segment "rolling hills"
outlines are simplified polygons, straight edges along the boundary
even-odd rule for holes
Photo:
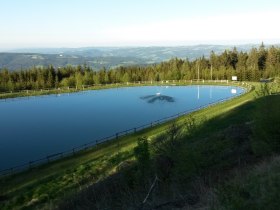
[[[86,64],[94,69],[98,70],[102,68],[110,69],[119,66],[146,65],[165,61],[175,57],[192,60],[202,56],[208,57],[213,50],[216,54],[220,54],[225,50],[230,50],[235,46],[225,45],[195,45],[193,46],[162,47],[96,47],[74,48],[49,48],[27,49],[18,49],[0,53],[0,68],[6,68],[10,70],[17,70],[29,68],[34,66],[38,67],[52,65],[56,68],[68,65],[73,65],[73,66]],[[242,51],[248,51],[253,47],[257,47],[257,45],[241,45],[237,46],[237,50]]]

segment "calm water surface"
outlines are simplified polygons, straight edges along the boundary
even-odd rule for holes
[[[117,132],[146,124],[168,116],[227,98],[235,96],[242,93],[243,89],[236,87],[208,86],[152,86],[150,87],[139,87],[111,89],[68,94],[63,94],[59,96],[54,95],[39,97],[24,98],[17,100],[0,100],[0,170],[66,150],[76,146],[82,145],[90,141],[108,136],[113,135]]]

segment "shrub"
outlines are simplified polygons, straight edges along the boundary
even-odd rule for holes
[[[150,167],[150,154],[149,145],[148,141],[146,137],[141,137],[143,138],[139,138],[137,142],[137,146],[134,149],[134,153],[137,163],[138,169],[140,170],[141,174],[145,174],[147,169]]]

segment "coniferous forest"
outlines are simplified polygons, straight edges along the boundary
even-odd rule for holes
[[[210,58],[202,57],[192,61],[185,59],[174,58],[168,61],[146,66],[138,66],[120,67],[108,70],[104,68],[98,71],[94,70],[87,65],[69,66],[61,67],[56,69],[51,65],[47,67],[35,67],[28,69],[16,71],[10,71],[4,68],[0,70],[0,92],[30,89],[44,89],[64,87],[75,87],[80,88],[87,85],[105,84],[127,82],[145,81],[178,80],[192,80],[196,79],[215,80],[230,80],[233,75],[237,76],[239,81],[258,81],[262,78],[268,78],[280,75],[280,48],[272,46],[267,49],[263,44],[258,48],[253,48],[248,52],[237,51],[237,49],[227,50],[218,55],[211,51]],[[200,73],[198,74],[198,68]]]

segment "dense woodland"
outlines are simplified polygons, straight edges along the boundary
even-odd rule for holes
[[[218,55],[212,52],[209,58],[202,57],[192,61],[185,59],[174,58],[168,61],[157,64],[146,66],[140,66],[120,67],[110,70],[102,69],[96,72],[87,65],[69,66],[61,67],[56,69],[52,66],[36,68],[36,67],[29,69],[12,72],[5,68],[0,70],[0,91],[10,91],[26,89],[41,89],[65,87],[75,87],[80,88],[84,85],[104,84],[126,82],[144,81],[179,80],[203,79],[207,80],[214,79],[231,79],[231,76],[236,75],[240,81],[258,81],[262,78],[268,78],[280,75],[280,48],[272,46],[267,49],[263,44],[258,48],[253,48],[248,52],[238,52],[236,48],[232,50],[225,50],[222,54]]]

